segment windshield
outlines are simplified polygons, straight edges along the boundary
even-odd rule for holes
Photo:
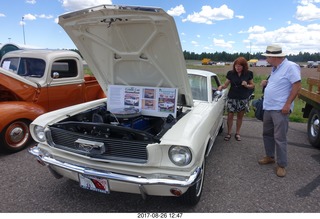
[[[11,57],[3,60],[1,64],[1,67],[6,69],[21,76],[25,76],[41,78],[44,74],[45,70],[45,61],[41,59],[31,58],[27,58]]]

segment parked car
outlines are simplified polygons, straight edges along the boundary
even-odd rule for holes
[[[174,19],[162,9],[149,7],[121,6],[104,5],[59,16],[59,24],[65,29],[76,45],[101,84],[108,98],[69,107],[45,114],[37,118],[31,125],[31,133],[38,145],[28,151],[36,157],[39,163],[49,167],[51,173],[57,178],[66,177],[79,182],[80,187],[107,194],[114,191],[140,194],[144,198],[149,195],[178,197],[185,203],[194,205],[200,200],[205,176],[205,163],[217,136],[223,130],[223,117],[227,91],[217,92],[217,87],[221,84],[217,75],[211,72],[199,70],[187,70]],[[161,111],[156,107],[144,110],[138,107],[119,109],[127,87],[135,87],[135,94],[143,98],[143,90],[152,89],[155,94],[155,105],[159,105],[161,97],[173,97],[175,103],[174,112]]]
[[[265,60],[258,60],[255,65],[257,67],[270,67],[271,65]]]
[[[308,61],[307,63],[307,67],[310,68],[318,68],[318,66],[320,62],[320,61]]]
[[[159,107],[165,109],[169,109],[174,107],[174,103],[173,102],[165,101],[167,102],[159,103]]]
[[[139,103],[139,98],[133,96],[129,96],[131,97],[125,98],[125,103],[126,105],[130,105],[137,106]]]

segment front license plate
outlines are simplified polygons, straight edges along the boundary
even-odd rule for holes
[[[108,180],[106,179],[90,176],[87,176],[80,174],[79,175],[79,181],[80,187],[86,189],[103,193],[108,194],[110,193],[109,189]]]

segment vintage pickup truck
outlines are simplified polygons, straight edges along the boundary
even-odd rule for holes
[[[313,78],[311,77],[307,79],[308,87],[309,88],[302,88],[299,93],[298,96],[301,100],[305,101],[305,107],[302,109],[304,118],[308,118],[308,122],[307,131],[308,139],[310,144],[315,147],[320,148],[320,78]],[[317,70],[320,74],[320,67],[319,65]]]
[[[49,167],[50,172],[57,178],[66,177],[79,182],[81,188],[106,193],[113,191],[141,194],[144,199],[147,195],[179,197],[186,204],[196,204],[200,200],[205,176],[205,161],[208,156],[218,134],[223,130],[224,112],[227,90],[217,91],[220,81],[216,74],[207,71],[187,69],[176,27],[173,18],[160,8],[144,7],[103,5],[62,15],[60,15],[59,22],[73,40],[106,93],[108,98],[69,107],[41,115],[30,126],[31,133],[38,145],[28,150],[36,157],[39,163]]]
[[[72,51],[60,50],[17,50],[7,53],[2,59],[0,65],[0,113],[1,117],[0,124],[0,145],[5,149],[9,151],[14,152],[21,150],[26,147],[31,137],[29,131],[29,124],[38,116],[50,111],[69,106],[105,97],[104,93],[96,80],[93,76],[85,76],[83,70],[83,63],[82,59],[78,53]]]

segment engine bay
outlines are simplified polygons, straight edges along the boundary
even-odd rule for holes
[[[122,109],[115,112],[108,111],[106,106],[100,106],[102,107],[95,108],[70,117],[50,126],[51,129],[61,129],[92,137],[107,138],[140,141],[155,142],[159,142],[161,137],[185,114],[178,110],[179,116],[175,118],[171,115],[165,117],[146,116],[141,114],[136,108],[130,108]]]

